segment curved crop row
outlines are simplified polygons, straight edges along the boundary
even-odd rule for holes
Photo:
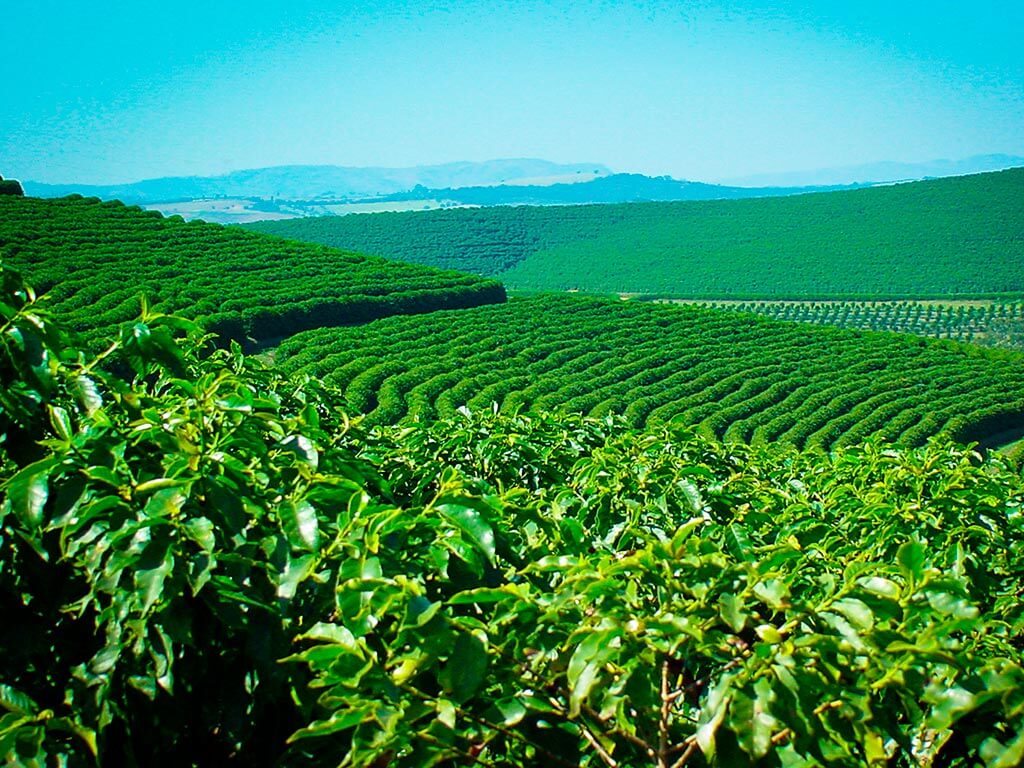
[[[864,330],[902,332],[929,337],[949,339],[988,346],[1024,349],[1024,301],[996,300],[954,303],[907,301],[820,301],[802,302],[760,301],[738,302],[707,302],[706,306],[719,309],[750,312],[778,319]]]
[[[144,294],[155,309],[180,313],[200,320],[210,329],[232,338],[266,340],[312,328],[360,322],[393,314],[410,314],[442,308],[460,308],[504,300],[504,289],[492,280],[310,245],[200,222],[189,222],[113,202],[76,197],[53,200],[0,196],[0,256],[48,294],[73,326],[93,337],[115,323],[133,319],[139,312],[139,296]]]
[[[388,318],[358,327],[326,329],[297,335],[279,346],[276,361],[286,372],[302,371],[343,389],[352,406],[365,411],[371,424],[450,416],[460,408],[547,409],[603,415],[617,412],[634,426],[684,420],[716,436],[756,443],[776,441],[823,448],[876,434],[914,445],[942,431],[977,440],[1024,424],[1024,383],[1019,355],[909,336],[822,328],[688,306],[653,304],[550,294],[459,312],[440,312],[412,319]]]

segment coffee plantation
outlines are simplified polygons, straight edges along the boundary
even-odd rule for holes
[[[148,309],[97,346],[80,342],[15,273],[4,267],[0,303],[0,612],[0,753],[10,765],[179,765],[802,766],[1017,766],[1024,758],[1024,556],[1024,483],[1011,466],[943,439],[907,450],[876,440],[827,452],[800,452],[780,444],[724,444],[672,419],[637,430],[614,416],[458,410],[442,421],[370,428],[328,384],[269,370],[234,346],[219,349],[198,324]]]

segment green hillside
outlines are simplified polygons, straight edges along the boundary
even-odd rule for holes
[[[621,206],[540,207],[524,206],[442,210],[407,213],[386,212],[362,215],[316,217],[278,221],[264,221],[243,225],[244,228],[297,240],[358,249],[395,260],[461,270],[491,277],[513,266],[537,251],[588,237],[600,226],[599,211],[626,210],[632,203]]]
[[[573,290],[716,298],[742,297],[793,298],[923,298],[1024,292],[1024,168],[1006,171],[849,191],[752,200],[439,211],[322,218],[253,224],[256,230],[304,240],[358,249],[390,258],[499,276],[509,288],[528,290]]]
[[[291,337],[278,348],[276,362],[285,372],[305,372],[342,389],[351,405],[376,423],[452,416],[461,406],[486,410],[495,402],[508,412],[518,408],[578,412],[598,416],[616,412],[634,427],[677,419],[717,437],[756,443],[775,441],[821,447],[849,444],[874,434],[912,446],[941,431],[965,439],[980,439],[1024,425],[1024,381],[1020,356],[903,336],[828,329],[694,307],[649,304],[576,296],[549,295],[457,312],[441,312],[417,318],[389,318],[357,327],[312,331]]]
[[[136,318],[144,294],[154,309],[180,313],[200,320],[210,329],[233,338],[270,339],[305,329],[360,321],[397,313],[414,313],[504,300],[504,289],[495,281],[318,246],[309,245],[199,222],[189,223],[120,204],[78,197],[49,200],[19,197],[0,197],[0,258],[48,294],[73,326],[90,334],[105,333],[112,324]]]

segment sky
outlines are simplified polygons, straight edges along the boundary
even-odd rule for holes
[[[912,162],[995,153],[1024,155],[1024,3],[938,0],[619,2],[473,2],[322,2],[314,0],[167,2],[5,0],[0,36],[0,175],[41,182],[109,184],[163,176],[218,174],[245,168],[292,164],[402,167],[465,160],[526,157],[603,164],[617,171],[710,181],[751,174],[835,167],[887,160]]]

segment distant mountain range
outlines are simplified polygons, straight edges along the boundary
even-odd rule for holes
[[[651,177],[638,174],[612,174],[581,183],[556,183],[544,185],[502,185],[436,189],[419,186],[407,191],[376,198],[375,203],[394,203],[406,201],[435,200],[450,205],[477,206],[512,205],[544,205],[732,199],[789,195],[849,188],[854,185],[789,187],[736,187],[673,179],[669,177]]]
[[[722,185],[629,173],[612,173],[606,166],[595,163],[562,164],[538,159],[506,159],[401,168],[294,165],[244,170],[213,177],[169,177],[116,185],[45,184],[28,181],[22,183],[26,194],[39,197],[58,197],[74,193],[142,205],[165,213],[221,223],[234,223],[324,215],[474,206],[515,205],[570,205],[574,204],[729,199],[783,196],[943,176],[956,176],[1024,165],[1024,157],[1008,155],[984,155],[956,161],[938,160],[926,163],[885,162],[844,168],[747,176]]]
[[[26,194],[39,197],[58,197],[74,193],[147,206],[173,214],[225,223],[335,213],[365,212],[393,207],[406,210],[415,208],[508,205],[541,205],[725,199],[789,195],[846,188],[850,185],[747,188],[633,174],[614,174],[601,164],[561,164],[532,159],[456,163],[408,168],[356,168],[336,166],[286,166],[240,171],[214,177],[170,177],[117,185],[58,185],[24,182]],[[192,203],[203,200],[224,202]]]
[[[975,156],[960,160],[948,160],[944,159],[917,163],[908,163],[887,161],[861,165],[803,171],[759,174],[723,179],[721,183],[739,186],[778,186],[843,185],[861,183],[881,183],[972,174],[1024,166],[1024,157],[1004,154],[989,154]]]
[[[461,162],[404,168],[388,168],[305,165],[280,166],[239,171],[212,177],[170,177],[113,185],[48,184],[24,181],[25,194],[40,197],[57,197],[75,193],[107,199],[116,198],[132,205],[222,197],[313,201],[326,199],[343,200],[372,198],[405,191],[419,185],[432,188],[479,186],[573,177],[591,179],[608,175],[610,170],[601,164],[562,164],[536,159],[501,159],[482,162]]]

